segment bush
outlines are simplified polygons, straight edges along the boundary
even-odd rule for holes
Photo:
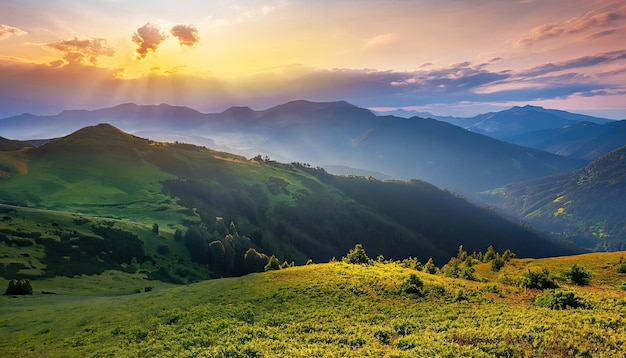
[[[156,249],[156,250],[159,254],[166,255],[170,252],[169,246],[165,245],[159,245]]]
[[[420,278],[416,275],[412,274],[402,283],[401,287],[401,291],[404,293],[408,294],[421,295],[423,292],[423,283]]]
[[[438,270],[434,263],[432,258],[429,258],[429,259],[424,266],[423,271],[424,271],[430,274],[435,274],[437,271]]]
[[[370,260],[363,248],[362,244],[356,244],[354,248],[348,252],[347,256],[343,258],[343,261],[350,264],[369,264]]]
[[[379,330],[381,329],[378,330],[374,332],[374,337],[379,340],[382,344],[389,344],[390,342],[391,334],[389,331],[385,330]]]
[[[519,286],[523,288],[537,289],[541,290],[551,288],[556,288],[557,286],[550,276],[550,272],[546,269],[542,269],[541,271],[531,271],[529,268],[528,271],[521,276]]]
[[[281,268],[280,265],[279,261],[273,254],[269,259],[268,263],[265,265],[264,270],[267,271],[274,270],[278,270]]]
[[[554,290],[550,290],[538,295],[535,299],[535,304],[539,306],[549,308],[553,310],[563,310],[569,308],[590,308],[590,304],[583,299],[576,296],[574,292],[570,291]]]
[[[7,288],[4,294],[7,295],[30,295],[33,293],[31,283],[27,280],[11,280],[9,283]]]
[[[624,262],[624,258],[622,257],[620,257],[620,259],[617,265],[616,266],[616,272],[619,273],[626,273],[626,262]]]
[[[584,286],[589,284],[590,280],[590,273],[583,268],[577,265],[578,264],[573,264],[570,269],[563,273],[563,277],[569,282],[575,285],[580,286]]]
[[[498,254],[496,254],[496,256],[491,262],[491,271],[495,272],[499,272],[501,269],[505,264],[505,260]]]

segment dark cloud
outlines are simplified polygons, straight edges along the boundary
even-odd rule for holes
[[[24,35],[27,33],[26,32],[17,28],[2,24],[0,24],[0,40],[3,40],[8,38],[12,36],[19,36]]]
[[[594,66],[607,63],[611,63],[623,60],[626,60],[626,50],[622,50],[618,51],[615,51],[588,56],[586,56],[570,60],[556,63],[549,63],[529,69],[520,73],[521,76],[530,77],[540,76],[545,74],[578,68]]]
[[[97,60],[99,56],[114,56],[114,48],[106,46],[106,40],[100,38],[86,39],[81,40],[76,37],[72,39],[59,41],[45,44],[45,47],[56,50],[63,53],[63,59],[69,63],[84,63],[87,61],[92,64],[97,64]],[[55,62],[59,65],[61,63]]]
[[[185,45],[188,46],[192,46],[197,43],[200,39],[197,28],[191,25],[175,25],[170,31],[171,34],[178,39],[181,46]]]
[[[160,29],[156,26],[148,23],[142,27],[138,28],[136,33],[133,34],[132,39],[134,43],[138,45],[137,51],[138,55],[138,59],[145,57],[149,51],[155,52],[158,47],[167,37],[167,35],[162,33]]]
[[[468,91],[475,88],[506,79],[511,75],[505,73],[488,71],[485,64],[474,65],[469,62],[464,62],[445,68],[432,70],[430,71],[419,71],[411,73],[406,73],[394,81],[390,82],[390,85],[405,87],[414,92],[447,92]]]

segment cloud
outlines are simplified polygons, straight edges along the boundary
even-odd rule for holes
[[[138,45],[137,51],[138,55],[138,59],[145,58],[149,51],[155,52],[158,47],[167,37],[167,35],[162,33],[160,29],[156,26],[148,23],[142,27],[138,28],[136,33],[133,34],[132,38],[133,42]]]
[[[518,45],[529,46],[535,43],[564,35],[573,34],[586,31],[593,28],[605,28],[626,17],[626,11],[623,6],[620,10],[600,13],[593,15],[587,15],[583,17],[574,17],[562,22],[554,24],[543,24],[532,29],[529,33],[525,35],[518,41]]]
[[[626,60],[626,50],[622,50],[618,51],[614,51],[594,55],[581,57],[570,60],[554,63],[549,63],[534,67],[528,70],[520,72],[520,75],[527,77],[533,76],[532,77],[544,75],[550,73],[579,68],[594,66],[602,64],[613,63],[619,61]]]
[[[73,39],[65,40],[50,43],[43,45],[46,47],[63,53],[63,59],[69,63],[79,63],[83,64],[87,61],[95,65],[99,56],[114,56],[114,48],[106,46],[106,40],[99,38],[87,39],[81,40],[75,37]]]
[[[26,32],[17,28],[2,24],[0,24],[0,40],[3,40],[8,38],[12,36],[19,36],[27,34]]]
[[[370,48],[383,46],[396,42],[399,37],[397,33],[385,33],[387,34],[382,34],[374,37],[372,38],[366,43],[365,48]]]
[[[188,46],[192,46],[197,43],[200,39],[197,28],[191,25],[175,25],[170,31],[171,34],[178,39],[181,46],[185,45]]]

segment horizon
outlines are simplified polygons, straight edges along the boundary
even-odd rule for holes
[[[166,103],[193,108],[203,113],[215,113],[234,106],[264,108],[302,98],[319,102],[344,100],[363,108],[381,108],[414,110],[442,116],[466,117],[528,104],[611,119],[626,119],[626,48],[622,42],[626,31],[626,0],[571,1],[566,4],[555,1],[540,2],[524,0],[508,2],[488,1],[477,4],[455,1],[440,3],[402,2],[389,6],[382,1],[347,1],[334,4],[331,12],[326,4],[301,1],[267,0],[243,4],[232,2],[199,4],[184,0],[173,7],[165,1],[124,3],[99,0],[79,5],[62,0],[39,3],[24,1],[5,4],[0,19],[0,82],[7,85],[0,88],[0,118],[29,113],[42,116],[71,109],[98,109],[122,103]]]

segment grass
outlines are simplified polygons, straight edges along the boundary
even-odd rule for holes
[[[86,296],[78,294],[80,290],[90,291],[88,282],[100,286],[122,282],[129,288],[139,285],[133,276],[107,273],[100,276],[32,283],[37,292],[42,284],[74,286],[76,290],[73,294],[39,295],[18,298],[0,297],[0,351],[11,356],[84,356],[263,357],[278,356],[303,357],[437,357],[519,357],[572,356],[615,357],[623,355],[622,346],[626,341],[626,294],[617,287],[626,279],[623,273],[599,278],[619,257],[619,253],[601,253],[589,255],[538,260],[513,259],[498,273],[490,278],[480,265],[475,265],[482,282],[454,279],[412,270],[393,263],[367,265],[352,265],[340,262],[302,266],[233,278],[212,280],[184,286],[161,285],[148,292],[119,295],[121,291]],[[592,304],[590,309],[551,310],[534,303],[534,298],[542,293],[499,282],[502,276],[518,277],[528,266],[542,266],[555,273],[569,265],[572,259],[592,272],[592,283],[585,287],[561,285]],[[413,273],[424,283],[423,293],[416,295],[401,293],[402,283]]]

